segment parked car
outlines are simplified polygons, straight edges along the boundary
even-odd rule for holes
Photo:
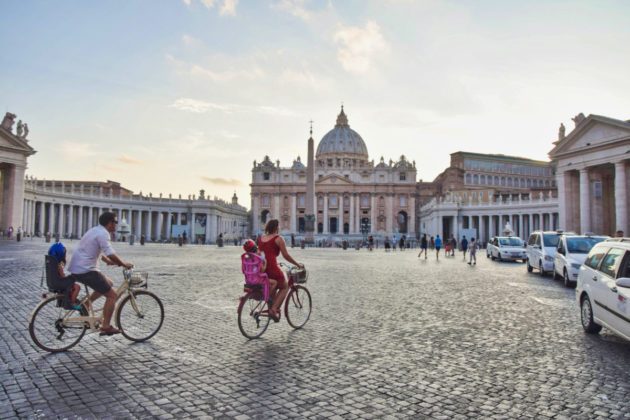
[[[501,261],[506,260],[521,260],[522,262],[526,262],[527,256],[524,241],[517,237],[513,237],[493,237],[491,241],[488,244],[486,250],[487,256],[493,260],[498,259]]]
[[[567,287],[574,284],[577,280],[578,274],[580,268],[593,246],[609,237],[605,236],[578,235],[568,234],[560,235],[554,261],[554,278],[561,277]]]
[[[539,270],[541,276],[543,276],[547,273],[553,272],[554,268],[554,260],[559,239],[561,232],[553,231],[535,231],[529,237],[526,250],[527,254],[527,271],[531,272],[535,269]]]
[[[586,333],[599,333],[603,325],[625,339],[630,341],[630,237],[615,241],[609,240],[601,242],[593,247],[579,271],[576,288],[576,298],[580,308],[582,325]]]

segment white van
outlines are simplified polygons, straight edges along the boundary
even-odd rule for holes
[[[541,276],[554,271],[554,261],[557,247],[561,233],[554,231],[535,231],[530,236],[527,243],[527,271],[531,272],[535,269],[539,270]]]

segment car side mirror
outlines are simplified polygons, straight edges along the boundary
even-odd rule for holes
[[[626,277],[621,278],[617,279],[616,284],[619,287],[630,288],[630,278]]]

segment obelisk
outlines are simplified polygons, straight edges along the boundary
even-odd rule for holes
[[[312,137],[312,122],[311,120],[310,136],[308,143],[307,170],[306,183],[306,200],[305,223],[305,243],[314,243],[315,219],[315,207],[314,162],[314,141]]]

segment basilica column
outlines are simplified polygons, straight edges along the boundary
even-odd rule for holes
[[[361,205],[361,197],[360,193],[356,195],[355,200],[355,233],[361,233],[361,220],[362,216]]]
[[[259,205],[260,195],[255,192],[252,196],[252,234],[257,235],[260,229],[260,222]]]
[[[376,200],[376,196],[375,194],[371,194],[371,212],[370,210],[371,218],[371,232],[369,233],[376,233],[377,231],[377,211]]]
[[[580,169],[580,233],[584,234],[590,230],[591,221],[590,218],[590,188],[589,173],[588,168]]]
[[[412,196],[408,198],[408,203],[409,207],[407,225],[408,223],[408,229],[407,238],[416,238],[416,234],[415,219],[416,219],[415,212],[415,197]],[[455,222],[457,225],[458,233],[460,228],[458,220],[459,219],[456,215]]]
[[[394,195],[392,194],[387,194],[386,199],[385,213],[386,219],[386,224],[385,228],[387,233],[389,234],[393,234],[394,230],[393,229],[393,220],[394,216],[393,211],[393,203]]]
[[[355,234],[355,213],[354,215],[355,207],[354,203],[355,201],[355,195],[354,193],[350,193],[349,197],[350,201],[349,216],[349,233],[350,235]]]
[[[568,230],[567,224],[566,205],[566,201],[565,176],[565,172],[560,172],[556,174],[556,181],[558,196],[558,208],[559,220],[558,218],[559,229]]]
[[[323,234],[325,235],[329,234],[329,230],[328,209],[328,194],[324,194],[323,201],[324,199],[323,220]]]
[[[297,232],[296,216],[297,208],[297,200],[296,193],[291,193],[290,208],[290,232],[293,233]]]
[[[280,222],[281,216],[280,198],[280,194],[275,194],[274,197],[274,206],[272,214],[274,218],[278,219]]]
[[[630,232],[628,232],[628,190],[627,183],[625,162],[623,161],[615,163],[615,199],[616,221],[616,230],[622,230],[626,236],[630,236]]]

